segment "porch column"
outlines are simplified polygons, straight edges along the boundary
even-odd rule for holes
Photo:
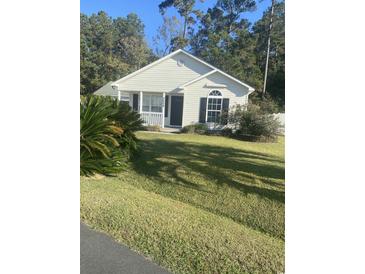
[[[163,92],[163,97],[162,112],[162,128],[164,128],[165,120],[164,122],[165,118],[165,92]]]
[[[118,101],[121,101],[121,92],[122,91],[118,90]]]
[[[143,93],[141,90],[139,93],[140,97],[139,95],[140,100],[139,107],[139,113],[141,114],[142,113],[143,99]]]

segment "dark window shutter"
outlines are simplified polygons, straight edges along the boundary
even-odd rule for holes
[[[206,111],[207,99],[206,97],[202,97],[201,99],[200,97],[200,108],[199,119],[199,123],[204,123],[206,122],[205,118],[206,120]]]
[[[165,113],[164,117],[168,117],[168,106],[169,108],[168,104],[169,100],[169,96],[167,94],[165,97]]]
[[[226,125],[228,122],[229,103],[229,98],[223,98],[222,107],[222,124]]]
[[[138,94],[133,94],[133,109],[134,111],[138,111],[138,101],[139,97]]]

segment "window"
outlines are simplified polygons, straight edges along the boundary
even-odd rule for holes
[[[146,112],[150,112],[150,95],[143,95],[143,104],[142,111]]]
[[[163,97],[158,95],[143,95],[143,100],[142,111],[145,112],[155,112],[162,113],[163,99]]]
[[[151,112],[157,112],[162,113],[163,97],[161,96],[153,96],[152,94],[151,99]]]
[[[209,96],[217,96],[222,97],[222,96],[221,92],[217,90],[214,90],[210,92]]]
[[[120,101],[130,102],[129,101],[129,93],[120,91],[118,91],[119,93],[119,97]]]
[[[210,92],[208,96],[207,117],[207,122],[211,122],[218,123],[221,114],[222,106],[222,102],[223,100],[221,92],[217,90],[214,90]]]

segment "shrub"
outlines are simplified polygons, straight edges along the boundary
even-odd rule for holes
[[[80,175],[89,176],[96,174],[111,175],[120,171],[124,161],[130,157],[138,148],[137,139],[134,132],[143,128],[139,114],[135,112],[125,103],[110,97],[90,95],[89,96],[81,97],[80,106]]]
[[[281,126],[278,120],[274,116],[270,114],[266,114],[261,110],[259,106],[250,103],[247,107],[238,106],[231,115],[229,120],[234,126],[236,130],[234,135],[241,139],[252,141],[275,141],[280,131]]]
[[[138,113],[134,111],[127,103],[118,101],[110,97],[106,100],[111,100],[114,109],[117,109],[117,111],[112,113],[109,118],[114,120],[118,126],[122,128],[123,132],[117,139],[122,151],[128,158],[132,156],[138,149],[138,140],[135,135],[135,131],[143,129],[143,121]]]
[[[280,111],[280,107],[278,103],[273,100],[269,95],[266,95],[264,98],[258,97],[257,98],[253,97],[252,100],[252,104],[253,104],[260,107],[260,111],[261,113],[270,114],[277,113]]]
[[[225,136],[229,137],[233,135],[232,129],[228,127],[225,128],[224,127],[221,131],[221,135],[223,136]]]
[[[123,129],[112,120],[107,118],[111,115],[115,115],[118,111],[112,105],[110,101],[106,100],[102,97],[96,96],[87,96],[81,98],[80,103],[80,174],[86,176],[90,176],[97,173],[105,175],[111,175],[121,170],[122,166],[123,156],[119,147],[118,137],[123,133]]]
[[[181,131],[182,133],[199,134],[206,134],[208,130],[208,128],[206,124],[192,124],[194,125],[189,125],[182,128]]]

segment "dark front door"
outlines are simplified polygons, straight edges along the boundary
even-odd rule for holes
[[[183,96],[171,96],[171,110],[170,125],[177,126],[182,126],[183,105]]]

